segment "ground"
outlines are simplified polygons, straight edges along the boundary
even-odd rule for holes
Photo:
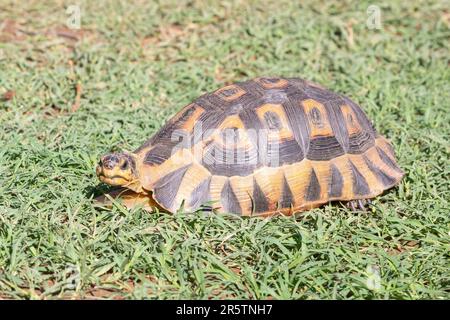
[[[21,2],[0,0],[0,297],[34,299],[80,298],[215,299],[449,299],[450,123],[450,73],[449,62],[450,14],[448,1],[305,1],[254,1],[214,2],[187,1],[153,2],[135,1],[81,2],[80,29],[73,29],[77,9],[68,2]],[[93,207],[91,199],[107,189],[94,175],[99,156],[111,150],[134,150],[161,127],[168,118],[199,95],[235,81],[240,81],[262,75],[300,76],[348,96],[361,105],[379,132],[392,141],[405,176],[400,185],[376,199],[369,212],[352,212],[340,205],[326,205],[295,218],[249,219],[240,217],[154,213],[126,210],[119,205],[103,212]]]

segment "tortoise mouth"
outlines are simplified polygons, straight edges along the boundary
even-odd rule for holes
[[[115,186],[124,186],[132,182],[132,180],[126,177],[118,175],[111,175],[111,176],[101,173],[98,175],[99,180],[110,185]]]
[[[131,172],[117,172],[117,170],[112,170],[106,169],[102,166],[98,165],[96,169],[96,173],[100,181],[113,186],[125,186],[130,183],[134,180],[132,175]]]
[[[135,168],[135,162],[132,156],[128,154],[124,153],[113,153],[105,155],[101,158],[96,169],[96,173],[100,181],[113,186],[124,186],[126,187],[136,181]]]

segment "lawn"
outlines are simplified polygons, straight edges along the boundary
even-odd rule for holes
[[[450,3],[446,1],[304,1],[211,1],[129,2],[123,1],[81,2],[80,30],[66,27],[68,2],[21,2],[0,0],[0,298],[19,299],[97,298],[102,299],[223,299],[450,299],[450,164],[450,67]],[[369,212],[352,212],[343,206],[330,204],[293,218],[250,219],[225,215],[148,213],[141,210],[127,211],[118,204],[110,210],[97,210],[91,200],[108,188],[98,182],[94,169],[100,155],[113,150],[134,150],[159,129],[167,119],[199,95],[227,84],[262,75],[276,75],[305,78],[348,96],[359,103],[380,132],[392,141],[405,176],[400,185],[375,200]],[[380,25],[375,23],[379,9]]]

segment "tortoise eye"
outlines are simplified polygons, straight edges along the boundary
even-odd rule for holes
[[[125,170],[128,169],[128,165],[129,167],[128,162],[126,159],[123,164],[122,164],[120,168],[121,170]]]

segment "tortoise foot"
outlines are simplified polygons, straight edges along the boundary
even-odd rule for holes
[[[367,207],[373,202],[369,199],[360,199],[356,200],[348,201],[345,205],[345,206],[353,211],[357,211],[359,210],[363,211],[367,211]]]

